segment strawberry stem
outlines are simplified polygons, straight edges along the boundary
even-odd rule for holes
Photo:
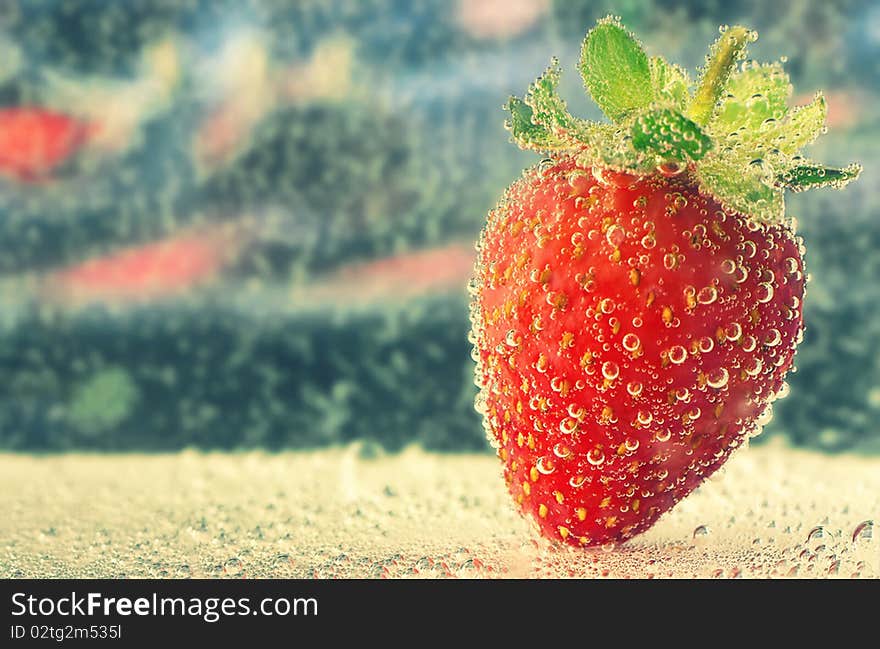
[[[706,125],[712,116],[716,105],[735,65],[741,56],[747,44],[755,39],[754,32],[742,26],[734,26],[725,30],[717,41],[712,46],[702,78],[689,107],[688,116],[699,125]]]

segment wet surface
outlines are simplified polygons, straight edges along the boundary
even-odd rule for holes
[[[484,455],[441,455],[410,449],[395,455],[377,455],[364,446],[299,453],[115,455],[0,455],[0,577],[145,577],[494,578],[498,577],[675,578],[797,577],[868,578],[880,577],[880,542],[874,523],[880,516],[880,457],[829,456],[773,444],[739,450],[721,472],[663,517],[653,529],[622,546],[577,551],[549,546],[511,508],[496,458]]]

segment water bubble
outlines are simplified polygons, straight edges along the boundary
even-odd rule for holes
[[[767,282],[761,282],[756,289],[755,297],[759,303],[767,303],[773,298],[774,292],[773,285]]]
[[[637,351],[640,345],[640,340],[637,335],[632,333],[628,333],[623,337],[622,344],[624,349],[631,353]]]
[[[774,395],[776,399],[782,399],[786,397],[790,394],[790,387],[787,382],[783,381],[780,386],[779,390]]]
[[[617,248],[626,240],[626,232],[620,225],[613,225],[606,231],[606,240],[612,247]]]
[[[721,264],[721,269],[724,273],[729,275],[734,273],[736,269],[736,265],[734,261],[730,259],[725,259]]]
[[[569,485],[574,488],[580,488],[586,481],[586,476],[579,474],[571,477],[569,481]]]
[[[505,342],[508,346],[513,347],[518,347],[521,343],[521,338],[514,329],[510,329],[506,334],[505,338]]]
[[[723,332],[725,336],[728,341],[735,341],[739,339],[742,334],[742,328],[740,324],[736,322],[732,322],[724,327]]]
[[[718,296],[718,292],[716,288],[712,286],[708,286],[701,289],[697,295],[697,300],[700,304],[707,305],[715,302]]]
[[[553,448],[554,454],[561,459],[568,459],[572,454],[572,450],[566,445],[562,443],[557,443]]]
[[[552,474],[555,470],[555,466],[551,458],[544,456],[538,458],[535,466],[539,473],[543,475],[548,475]]]
[[[773,347],[777,345],[781,342],[781,334],[776,328],[772,328],[767,331],[763,339],[763,344],[769,347]]]
[[[619,376],[619,366],[615,363],[611,361],[605,361],[602,366],[602,374],[607,380],[612,381]]]
[[[561,433],[568,435],[570,435],[577,431],[579,425],[577,420],[572,418],[565,418],[560,421],[559,428]]]
[[[686,169],[686,165],[675,162],[667,162],[657,166],[657,171],[663,176],[668,178],[676,176],[682,173]]]
[[[729,373],[727,369],[722,367],[711,369],[707,376],[707,384],[714,389],[722,389],[727,385],[729,378]]]
[[[587,455],[587,459],[590,464],[594,466],[599,466],[603,464],[605,460],[605,456],[602,450],[597,448],[594,448],[589,451]]]
[[[650,425],[653,419],[652,412],[640,410],[637,414],[636,421],[642,426],[646,426]]]
[[[714,347],[714,342],[712,338],[708,336],[704,336],[699,339],[698,344],[698,348],[701,353],[708,353],[712,351]]]
[[[759,375],[763,367],[763,363],[761,359],[757,358],[750,358],[746,363],[743,368],[747,375],[754,377]]]
[[[680,364],[684,363],[687,357],[687,351],[683,346],[679,345],[673,345],[668,351],[668,357],[670,361],[675,364]]]

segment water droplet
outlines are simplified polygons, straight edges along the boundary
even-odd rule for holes
[[[808,533],[806,540],[807,544],[811,544],[813,546],[818,543],[824,544],[829,534],[825,527],[821,525],[813,527]]]
[[[577,431],[579,425],[577,420],[572,418],[565,418],[560,421],[559,428],[561,433],[568,435],[570,435]]]
[[[709,530],[708,526],[704,525],[700,525],[693,529],[692,538],[696,542],[699,538],[708,536],[710,530]]]
[[[712,351],[714,347],[714,342],[712,338],[708,336],[704,336],[698,340],[698,348],[701,353],[708,353]]]
[[[865,520],[858,524],[853,531],[852,536],[852,543],[869,542],[873,541],[873,534],[874,524],[873,520]]]
[[[508,346],[513,347],[517,347],[521,344],[521,339],[517,333],[515,329],[510,329],[506,334],[505,338],[505,342]]]

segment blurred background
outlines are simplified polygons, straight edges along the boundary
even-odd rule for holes
[[[562,91],[576,114],[596,118],[575,69],[580,41],[597,18],[615,12],[643,41],[648,51],[694,69],[722,24],[743,23],[760,31],[750,56],[763,61],[784,57],[801,103],[823,88],[828,98],[830,132],[812,151],[828,163],[862,162],[863,178],[843,192],[820,190],[787,198],[807,247],[806,332],[788,398],[775,405],[775,418],[755,444],[782,435],[794,444],[830,451],[880,452],[880,226],[877,175],[880,120],[873,110],[880,88],[880,2],[860,0],[727,1],[617,0],[3,0],[0,4],[0,448],[8,450],[172,450],[184,448],[305,448],[363,440],[365,448],[395,450],[414,443],[436,451],[487,450],[474,399],[466,290],[478,231],[505,187],[538,158],[510,144],[501,107],[510,94],[521,94],[555,54],[565,65]]]

